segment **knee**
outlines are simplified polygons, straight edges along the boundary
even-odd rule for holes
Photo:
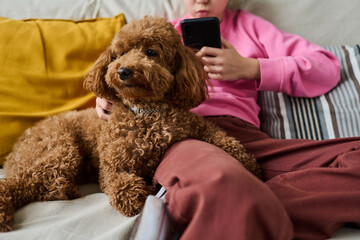
[[[268,186],[241,166],[237,168],[235,167],[223,169],[218,169],[210,179],[209,184],[211,185],[204,195],[207,195],[207,207],[216,207],[216,209],[222,208],[222,215],[228,217],[232,216],[233,222],[243,223],[243,230],[238,230],[247,236],[247,239],[291,239],[293,232],[293,227],[289,217],[284,207]],[[256,228],[260,231],[251,231]],[[206,189],[199,191],[206,191]]]
[[[223,228],[231,226],[232,235],[240,237],[236,239],[291,239],[293,232],[290,220],[284,208],[280,202],[268,187],[261,181],[246,170],[240,163],[235,164],[226,164],[222,167],[213,168],[205,167],[204,172],[207,172],[208,177],[191,185],[184,186],[172,196],[172,200],[177,202],[176,209],[170,209],[176,212],[182,213],[179,216],[186,216],[188,221],[196,221],[195,216],[201,216],[201,222],[205,222],[205,225],[212,225],[214,217],[220,221],[214,221]]]
[[[252,174],[246,169],[238,162],[234,159],[235,160],[227,163],[217,166],[212,169],[204,169],[208,173],[205,181],[214,191],[218,190],[222,192],[228,193],[232,195],[237,194],[243,195],[244,192],[251,192],[260,188],[258,185],[265,185],[257,177]]]

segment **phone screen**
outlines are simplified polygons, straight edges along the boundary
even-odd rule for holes
[[[218,18],[214,17],[205,17],[207,18],[184,19],[181,23],[181,28],[184,45],[194,49],[200,49],[204,46],[219,48],[221,48],[220,25]]]

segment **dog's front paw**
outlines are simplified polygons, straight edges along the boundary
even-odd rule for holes
[[[143,207],[146,199],[148,195],[152,194],[154,191],[153,187],[146,185],[145,181],[140,177],[134,176],[136,175],[124,173],[121,178],[117,183],[110,196],[110,201],[111,205],[121,213],[126,216],[130,217],[139,214]]]

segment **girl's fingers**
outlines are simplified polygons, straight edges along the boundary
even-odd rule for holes
[[[220,64],[219,59],[215,57],[208,56],[204,56],[203,58],[202,56],[202,62],[206,65],[213,65]]]
[[[110,115],[105,112],[104,109],[103,110],[100,106],[96,106],[96,108],[95,109],[97,114],[100,119],[108,121],[106,120],[109,120],[110,116]]]
[[[112,103],[104,99],[97,97],[96,100],[96,106],[97,106],[108,112],[111,112],[112,108]]]
[[[100,119],[105,120],[109,120],[111,111],[112,109],[112,103],[107,101],[107,100],[97,97],[96,100],[96,105],[95,109],[97,114]]]
[[[221,42],[224,48],[226,49],[233,48],[232,44],[225,39],[226,38],[221,37]]]
[[[208,77],[212,79],[221,80],[219,81],[224,80],[222,75],[218,73],[208,73]]]
[[[213,65],[212,66],[206,65],[205,67],[204,65],[204,70],[209,73],[212,73],[221,74],[223,68],[221,66]]]
[[[200,54],[197,56],[203,57],[208,56],[212,56],[216,57],[217,56],[221,53],[221,49],[217,48],[207,47],[203,47],[198,53]]]

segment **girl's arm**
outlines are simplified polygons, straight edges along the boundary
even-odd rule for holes
[[[238,25],[243,30],[238,30],[238,34],[230,40],[237,43],[240,34],[248,34],[247,38],[242,36],[242,42],[245,39],[252,39],[244,41],[252,41],[250,45],[254,46],[260,54],[251,58],[241,56],[232,45],[231,43],[222,38],[223,49],[210,48],[206,47],[202,48],[197,54],[201,58],[209,77],[217,80],[230,81],[241,79],[256,80],[257,84],[257,90],[283,92],[293,96],[312,97],[324,94],[333,88],[340,81],[340,65],[338,59],[331,53],[325,50],[319,46],[304,39],[298,36],[280,31],[274,25],[259,17],[248,13],[243,13],[247,16],[240,18]]]
[[[319,46],[296,35],[283,32],[279,30],[269,22],[264,20],[258,22],[255,25],[257,29],[259,42],[262,52],[266,54],[266,57],[258,59],[260,66],[260,79],[257,83],[258,90],[268,90],[286,93],[293,96],[306,97],[312,97],[321,95],[329,91],[336,86],[340,79],[340,64],[338,59],[332,54]]]

